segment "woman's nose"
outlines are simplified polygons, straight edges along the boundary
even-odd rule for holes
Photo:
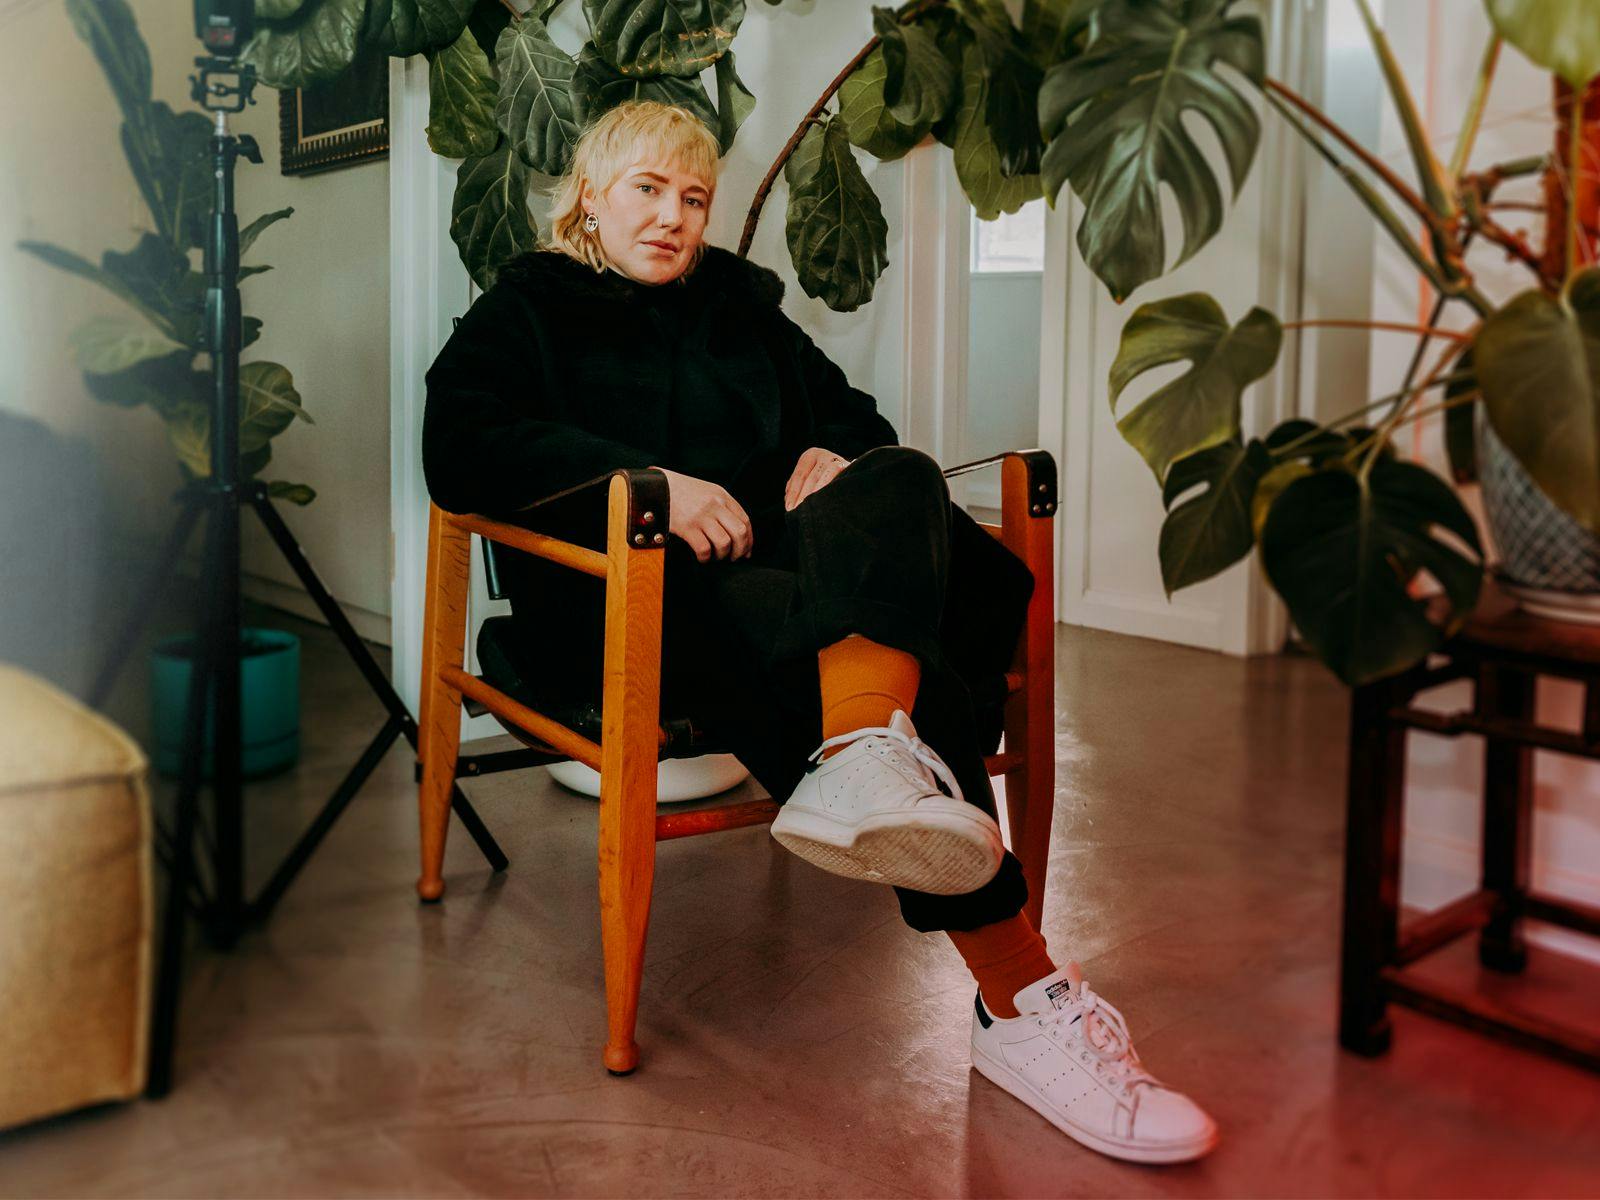
[[[663,199],[658,209],[658,223],[664,228],[675,228],[681,223],[682,215],[682,202],[675,198],[669,197]]]

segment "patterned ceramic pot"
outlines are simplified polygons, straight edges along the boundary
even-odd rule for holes
[[[1543,614],[1593,622],[1600,617],[1600,537],[1590,532],[1548,498],[1492,429],[1479,406],[1475,427],[1477,456],[1486,516],[1500,557],[1497,572],[1507,591],[1527,607]]]

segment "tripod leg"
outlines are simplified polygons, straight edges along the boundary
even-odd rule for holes
[[[507,869],[510,862],[494,837],[457,784],[452,790],[451,807],[477,845],[493,871],[498,873]]]
[[[324,585],[261,485],[258,481],[250,489],[250,503],[287,561],[374,692],[393,718],[402,722],[408,741],[416,741],[415,725],[409,712],[361,638]]]
[[[402,701],[335,600],[323,584],[262,485],[256,483],[250,492],[252,506],[284,556],[380,700],[390,711],[392,718],[402,721],[401,732],[415,749],[419,739],[418,728]],[[505,870],[509,861],[491,833],[457,786],[452,791],[452,807],[494,872]]]
[[[193,877],[195,828],[201,783],[201,770],[212,687],[214,642],[198,637],[187,699],[180,788],[178,793],[172,851],[173,858],[163,916],[161,951],[150,1035],[147,1095],[155,1099],[165,1096],[171,1087],[172,1063],[186,929],[187,903]],[[212,621],[216,599],[214,592],[215,561],[220,539],[220,520],[214,510],[208,528],[201,592],[201,624]]]
[[[271,878],[258,898],[250,905],[248,916],[252,923],[266,921],[280,899],[374,769],[400,736],[400,724],[391,716]]]
[[[122,626],[118,631],[87,698],[88,707],[98,710],[103,707],[120,672],[133,648],[141,629],[147,624],[151,610],[162,587],[171,576],[173,564],[181,552],[201,514],[202,508],[199,498],[192,493],[185,493],[178,516],[166,543],[162,547],[144,584],[137,595]]]

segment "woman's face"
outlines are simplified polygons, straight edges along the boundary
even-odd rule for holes
[[[609,263],[632,279],[649,284],[664,284],[679,278],[694,263],[708,217],[713,192],[705,181],[671,164],[654,160],[640,160],[630,165],[604,193],[598,194],[586,182],[582,196],[583,211],[598,218],[597,234]]]

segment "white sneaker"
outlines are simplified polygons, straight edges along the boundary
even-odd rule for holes
[[[896,709],[888,727],[868,727],[826,739],[811,756],[812,765],[771,826],[772,836],[791,851],[830,873],[938,894],[962,894],[976,890],[996,876],[1005,850],[994,818],[963,800],[958,783],[939,755],[918,738],[907,714]],[[847,748],[823,760],[823,753],[837,744]],[[949,796],[939,789],[940,780],[949,788]]]
[[[1212,1149],[1219,1138],[1214,1121],[1189,1098],[1160,1084],[1144,1070],[1133,1047],[1122,1015],[1084,983],[1077,963],[1072,963],[1019,992],[1013,1001],[1020,1015],[1009,1020],[992,1016],[977,997],[971,1044],[973,1066],[984,1076],[1025,1103],[1077,1142],[1114,1158],[1147,1164],[1184,1162],[1201,1157]]]

